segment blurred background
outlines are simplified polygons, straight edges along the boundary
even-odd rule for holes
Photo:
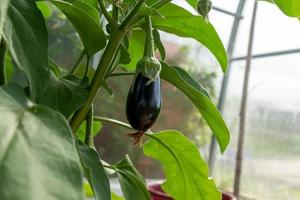
[[[300,54],[290,54],[290,55],[253,59],[249,85],[243,169],[241,183],[241,194],[243,199],[284,200],[300,200],[300,194],[300,92]],[[174,87],[163,81],[162,85],[163,103],[162,111],[158,120],[152,131],[158,131],[166,129],[175,129],[180,131],[192,140],[199,148],[204,158],[208,159],[211,132],[199,113],[188,99]],[[217,62],[205,47],[201,46],[193,40],[180,38],[165,33],[161,34],[167,54],[167,62],[186,69],[195,79],[205,86],[217,104],[223,75]],[[240,106],[245,66],[245,60],[232,62],[229,82],[224,109],[224,117],[231,132],[231,142],[227,150],[222,156],[217,148],[216,160],[212,174],[219,187],[229,191],[233,191],[233,186]],[[259,2],[253,51],[255,54],[300,48],[300,20],[286,17],[276,6],[266,2]],[[123,158],[124,154],[129,154],[138,169],[145,177],[153,179],[163,179],[163,173],[158,163],[144,156],[140,148],[132,146],[132,141],[126,136],[127,130],[104,123],[101,130],[95,138],[96,147],[103,159],[111,164]],[[51,58],[61,67],[68,69],[75,63],[81,52],[82,46],[80,40],[73,27],[57,9],[53,8],[47,15],[47,24],[49,35],[49,53]],[[114,118],[126,122],[125,113],[125,106],[127,94],[133,78],[129,76],[108,79],[114,92],[112,96],[105,90],[101,90],[95,102],[96,115]],[[251,15],[253,7],[253,0],[247,0],[239,29],[233,58],[246,55],[250,28]],[[233,21],[233,17],[212,9],[210,16],[210,22],[214,25],[224,44],[227,48]],[[238,0],[213,1],[214,6],[235,13],[238,4]],[[191,10],[190,6],[179,0],[175,2]],[[97,65],[97,55],[93,63]]]

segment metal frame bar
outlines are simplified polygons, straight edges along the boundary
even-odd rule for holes
[[[251,58],[253,59],[262,58],[277,56],[289,55],[290,54],[300,53],[300,48],[296,49],[294,49],[288,50],[278,51],[265,53],[253,55]],[[242,56],[240,57],[233,58],[232,57],[231,62],[244,60],[248,57],[246,56]]]
[[[240,14],[231,12],[221,8],[214,6],[211,8],[222,13],[235,17],[240,18],[240,19],[244,17]]]
[[[255,34],[255,26],[257,17],[258,7],[258,1],[254,1],[254,5],[252,13],[252,17],[250,27],[250,31],[246,61],[244,76],[242,95],[241,105],[240,110],[239,126],[238,139],[238,144],[237,148],[236,157],[234,179],[234,194],[238,200],[239,198],[240,200],[240,185],[242,172],[244,141],[245,136],[246,132],[246,126],[245,128],[246,122],[247,105],[249,81],[251,72],[252,62],[253,43]]]
[[[235,16],[234,14],[234,19],[231,31],[229,42],[227,49],[227,53],[229,58],[229,62],[227,72],[223,77],[221,89],[219,99],[218,108],[221,113],[223,112],[223,109],[225,101],[227,91],[227,87],[229,79],[230,74],[231,62],[231,58],[232,58],[235,46],[236,38],[240,24],[241,17],[245,6],[246,0],[239,0],[239,2],[237,8]],[[210,175],[212,175],[213,171],[216,153],[216,139],[213,135],[212,137],[209,152],[209,156],[208,160],[209,170]]]

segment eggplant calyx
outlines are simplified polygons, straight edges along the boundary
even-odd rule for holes
[[[161,63],[154,57],[143,57],[137,64],[136,74],[142,73],[141,74],[145,77],[149,79],[149,81],[147,82],[147,86],[149,84],[158,78],[160,74],[162,67],[161,68]]]
[[[128,136],[134,139],[133,145],[135,145],[133,146],[137,145],[141,147],[143,143],[142,140],[142,139],[144,135],[144,131],[136,131],[138,132],[131,133],[127,133],[127,137]]]

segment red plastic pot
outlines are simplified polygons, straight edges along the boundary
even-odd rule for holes
[[[151,184],[149,185],[148,186],[148,191],[150,192],[152,199],[153,200],[173,200],[170,196],[163,192],[163,191],[160,184]],[[222,191],[222,200],[236,200],[236,199],[231,193]]]

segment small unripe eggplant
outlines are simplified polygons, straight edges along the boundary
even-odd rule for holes
[[[153,37],[151,20],[150,16],[145,17],[146,27],[146,34],[144,52],[144,56],[139,61],[136,66],[135,77],[128,94],[126,105],[126,112],[127,118],[130,124],[138,132],[127,134],[134,139],[134,144],[142,144],[142,138],[145,132],[153,125],[157,118],[159,114],[161,106],[160,76],[161,66],[160,62],[156,59],[154,51],[154,41]]]
[[[198,0],[197,5],[197,10],[200,15],[204,17],[205,20],[208,20],[208,14],[210,11],[212,7],[212,3],[211,0]]]
[[[148,130],[152,126],[156,120],[159,114],[161,107],[160,79],[159,77],[149,83],[149,78],[145,77],[140,73],[137,74],[128,94],[126,106],[126,112],[127,118],[129,122],[132,127],[140,132],[144,132]]]

